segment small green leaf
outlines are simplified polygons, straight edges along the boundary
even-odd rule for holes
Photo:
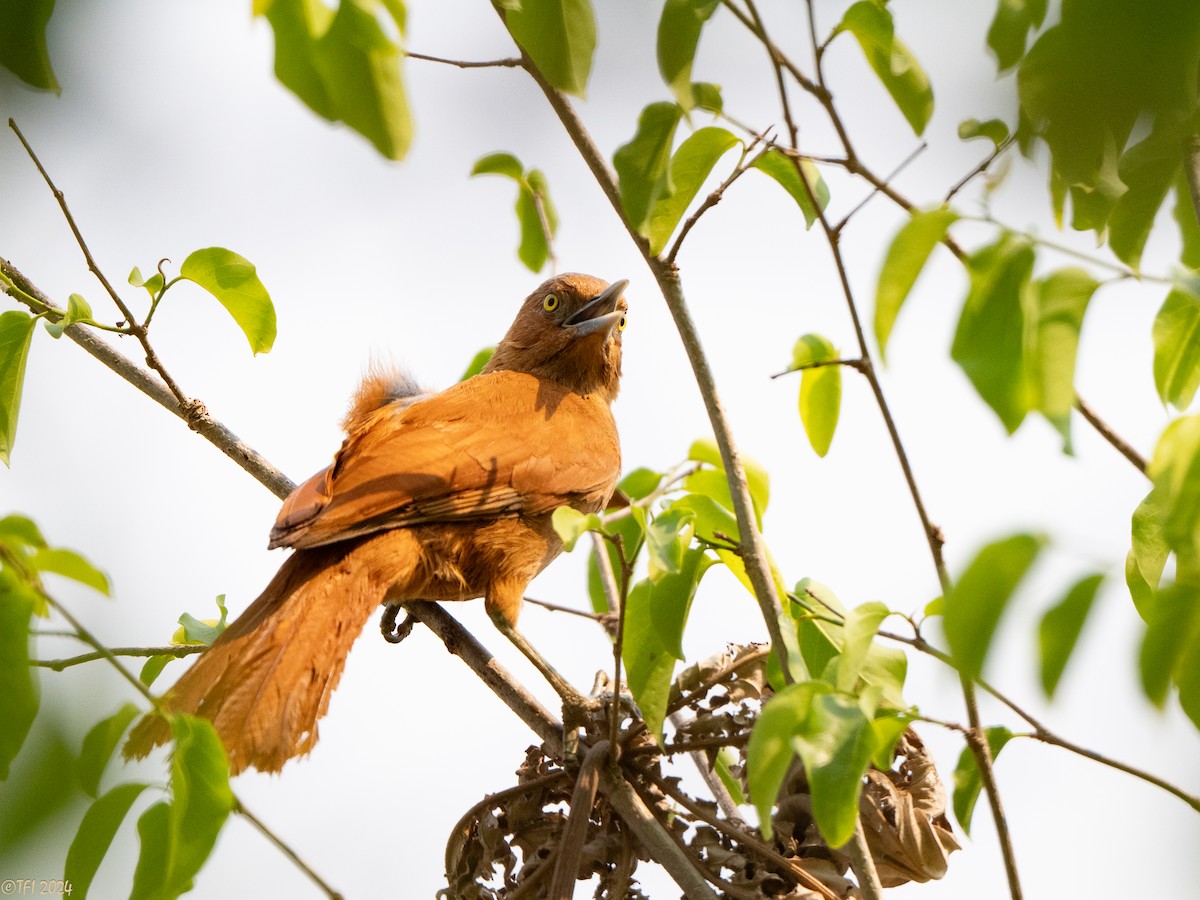
[[[799,170],[805,174],[802,181],[795,161],[777,149],[772,149],[756,158],[753,167],[769,176],[782,186],[801,209],[809,229],[819,217],[818,209],[822,211],[826,208],[830,196],[828,188],[815,164],[806,159],[799,162]],[[815,197],[816,205],[812,202]]]
[[[832,848],[841,846],[852,837],[858,816],[858,802],[864,775],[875,749],[875,738],[870,721],[854,698],[839,694],[818,694],[812,698],[809,713],[792,739],[792,744],[803,761],[811,790],[813,816],[823,837]]]
[[[737,753],[732,747],[723,747],[717,753],[713,762],[713,769],[737,806],[747,803],[747,799],[743,791],[740,778],[733,774],[731,767],[739,764]]]
[[[156,272],[148,278],[144,278],[139,268],[135,266],[131,271],[127,282],[134,287],[141,287],[146,289],[152,300],[161,291],[164,285],[164,278],[160,272]]]
[[[1169,293],[1157,315],[1153,327],[1155,385],[1164,404],[1171,404],[1181,411],[1190,404],[1200,383],[1200,299],[1175,288]]]
[[[551,256],[550,242],[557,232],[557,214],[549,197],[548,188],[543,174],[538,170],[529,170],[526,185],[518,190],[515,208],[521,235],[517,253],[519,260],[531,271],[539,273]]]
[[[1070,418],[1075,399],[1074,374],[1079,336],[1088,304],[1099,283],[1082,269],[1069,268],[1056,271],[1034,285],[1028,296],[1029,301],[1026,322],[1026,373],[1030,408],[1038,410],[1063,434],[1066,449],[1070,452]]]
[[[852,609],[846,616],[843,625],[843,642],[841,654],[838,659],[836,687],[840,691],[848,693],[854,691],[876,634],[880,625],[890,612],[884,604],[877,602],[868,602]]]
[[[621,536],[624,550],[630,564],[636,561],[644,541],[643,523],[640,516],[630,515],[618,519],[608,525],[606,529],[609,533]],[[594,611],[602,614],[610,611],[608,600],[600,575],[595,552],[588,554],[588,594]],[[621,562],[617,549],[612,542],[604,541],[603,547],[608,556],[619,592],[622,582]]]
[[[628,498],[633,501],[640,500],[646,497],[658,488],[664,478],[663,473],[648,468],[642,467],[632,471],[622,478],[618,484],[618,489]]]
[[[871,726],[874,737],[875,748],[871,762],[875,767],[883,771],[890,769],[894,761],[896,744],[914,720],[911,715],[889,713],[872,719]]]
[[[1117,199],[1108,220],[1108,242],[1115,255],[1136,270],[1156,217],[1181,166],[1179,129],[1174,125],[1157,127],[1149,136],[1124,152],[1118,166],[1118,176],[1128,189]]]
[[[1034,263],[1034,250],[1025,239],[1006,234],[996,243],[974,253],[968,260],[971,286],[960,317],[950,355],[962,368],[981,396],[997,414],[1010,434],[1021,424],[1029,407],[1028,387],[1025,375],[1025,317],[1023,301]]]
[[[149,785],[138,783],[125,783],[115,787],[94,801],[85,814],[68,851],[65,863],[64,879],[81,900],[86,897],[95,874],[108,851],[118,829],[124,820],[134,802]]]
[[[0,782],[8,778],[10,765],[23,745],[38,711],[39,702],[36,686],[29,663],[29,640],[30,622],[34,607],[34,600],[27,591],[22,591],[12,575],[0,568],[0,683],[4,686],[0,693],[0,721],[5,725],[0,730]]]
[[[524,167],[517,157],[510,153],[504,152],[496,152],[482,157],[475,162],[470,174],[474,176],[485,174],[495,174],[507,176],[520,184],[524,179]]]
[[[956,817],[965,834],[969,834],[974,807],[982,786],[980,773],[975,755],[967,746],[961,753],[954,774],[953,809]],[[990,751],[991,758],[994,763],[1002,749],[1013,736],[1011,730],[998,726],[985,729],[986,738]]]
[[[723,101],[721,93],[721,89],[718,85],[704,82],[696,82],[691,85],[692,93],[692,103],[694,107],[708,111],[718,115],[723,112]]]
[[[495,346],[490,346],[482,349],[474,355],[468,366],[461,376],[459,380],[461,382],[480,373],[484,367],[489,362],[495,351]]]
[[[556,532],[563,543],[565,550],[569,552],[573,550],[576,543],[583,534],[593,530],[600,530],[602,526],[599,517],[594,514],[586,515],[569,506],[561,506],[556,509],[552,515],[552,524]]]
[[[682,643],[683,634],[694,595],[705,572],[715,563],[702,548],[692,547],[684,552],[677,570],[662,577],[652,584],[650,599],[651,619],[659,644],[680,662],[685,659]]]
[[[772,835],[772,811],[786,775],[796,754],[791,740],[809,717],[814,697],[819,692],[829,691],[828,687],[818,682],[811,681],[792,684],[777,693],[766,702],[754,726],[747,747],[747,764],[746,775],[750,797],[756,808],[763,836],[770,841]]]
[[[254,354],[271,350],[276,334],[276,314],[269,295],[256,273],[254,265],[240,255],[223,248],[213,247],[192,252],[181,265],[180,275],[208,291],[224,306],[244,333]]]
[[[1028,34],[1041,26],[1046,14],[1047,0],[998,0],[997,10],[987,33],[987,43],[996,56],[998,69],[1002,72],[1015,66],[1025,55]]]
[[[686,489],[704,493],[716,500],[729,510],[733,510],[733,505],[725,478],[725,470],[718,446],[712,438],[703,438],[695,441],[689,448],[687,459],[708,464],[716,469],[720,475],[720,482],[724,484],[723,492],[717,487],[715,482],[710,485],[711,489],[701,489],[699,481],[693,481],[690,477],[685,483]],[[769,473],[758,463],[748,456],[742,456],[741,461],[758,521],[761,528],[761,518],[769,503],[770,485]]]
[[[983,121],[973,118],[969,118],[960,123],[958,127],[958,137],[965,141],[980,138],[989,139],[997,150],[1008,138],[1010,133],[1007,123],[999,119],[990,119]]]
[[[695,514],[695,536],[718,543],[738,539],[737,523],[733,514],[711,497],[696,493],[692,493],[673,501],[668,508],[689,510]],[[722,548],[715,551],[720,559],[732,573],[753,596],[755,590],[746,572],[744,561],[736,552]],[[718,535],[725,535],[724,539]]]
[[[68,305],[67,309],[58,322],[46,322],[46,330],[55,339],[59,339],[67,327],[77,322],[92,320],[92,311],[89,304],[80,294],[73,293],[68,296]]]
[[[173,840],[170,804],[163,800],[147,808],[139,818],[137,824],[140,841],[140,851],[134,874],[130,900],[158,900],[177,897],[182,891],[174,891],[170,881]]]
[[[11,514],[0,519],[0,542],[5,542],[31,549],[45,548],[47,544],[36,524],[29,518],[15,514]]]
[[[1156,705],[1161,707],[1165,702],[1171,683],[1182,674],[1184,663],[1187,659],[1187,651],[1200,634],[1200,588],[1192,584],[1178,583],[1163,588],[1156,594],[1139,657],[1139,667],[1144,693]]]
[[[1100,574],[1093,574],[1082,579],[1072,586],[1062,600],[1043,615],[1039,625],[1039,638],[1041,681],[1046,697],[1053,697],[1070,656],[1074,649],[1104,576]]]
[[[997,625],[1014,591],[1036,559],[1045,541],[1033,535],[1021,534],[988,545],[979,552],[945,598],[944,629],[956,667],[966,678],[975,679],[980,676]]]
[[[682,107],[690,109],[693,102],[691,75],[694,57],[703,26],[718,6],[718,0],[665,0],[657,31],[657,60],[660,73]]]
[[[719,159],[740,141],[724,128],[706,127],[700,129],[686,139],[675,152],[670,161],[668,180],[674,190],[668,195],[659,197],[651,207],[646,234],[650,241],[650,252],[656,255],[661,253],[699,189]]]
[[[256,13],[265,14],[275,34],[275,77],[316,113],[331,121],[341,121],[369,140],[383,156],[395,160],[403,159],[412,141],[413,127],[401,72],[402,50],[387,34],[377,17],[378,5],[367,0],[340,0],[335,11],[315,0],[274,0],[256,5]],[[388,0],[384,7],[403,29],[396,13],[404,11],[401,0]]]
[[[60,94],[61,90],[52,68],[46,41],[46,29],[54,9],[55,0],[0,0],[0,22],[4,23],[0,31],[0,64],[32,87]]]
[[[652,210],[659,201],[673,192],[668,173],[674,136],[683,111],[676,103],[657,102],[648,105],[641,112],[634,137],[615,152],[613,160],[618,177],[623,208],[630,223],[639,234],[647,235]]]
[[[1170,550],[1165,533],[1165,491],[1155,486],[1134,511],[1132,518],[1132,545],[1126,561],[1126,580],[1136,609],[1143,620],[1148,620],[1152,606]]]
[[[874,328],[882,359],[886,362],[886,348],[893,326],[903,304],[924,267],[933,249],[945,236],[950,225],[958,219],[957,213],[947,208],[941,208],[915,213],[893,238],[880,272],[876,296]]]
[[[107,576],[95,567],[83,556],[73,551],[60,548],[45,548],[37,551],[29,559],[29,564],[38,571],[60,575],[85,585],[107,596],[111,596],[110,588]]]
[[[544,77],[555,88],[582,98],[585,94],[596,44],[596,23],[590,0],[522,0],[518,6],[507,8],[504,14],[505,22],[510,33],[526,52]]]
[[[892,15],[886,6],[876,0],[860,0],[847,9],[837,30],[853,32],[868,62],[916,134],[922,134],[932,114],[933,108],[933,94],[927,75],[904,43],[895,37]]]
[[[27,358],[31,342],[35,320],[22,311],[8,311],[0,314],[0,461],[9,466],[11,452],[14,444]]]
[[[675,508],[663,511],[646,526],[645,531],[649,565],[649,575],[652,581],[656,582],[664,575],[678,572],[683,561],[684,549],[690,541],[690,524],[694,518],[694,513],[688,510]]]
[[[139,674],[139,679],[146,687],[150,687],[157,679],[168,663],[176,657],[168,655],[156,655],[148,658],[146,662],[143,666]]]
[[[1200,216],[1193,202],[1186,174],[1181,166],[1174,185],[1175,203],[1173,209],[1173,216],[1179,229],[1182,244],[1180,258],[1182,264],[1192,270],[1200,269]]]
[[[827,365],[802,369],[799,391],[799,415],[810,443],[817,455],[823,457],[827,454],[839,419],[842,388],[841,366]],[[821,335],[809,334],[799,338],[793,352],[793,368],[836,360],[839,355],[833,344]]]
[[[182,614],[178,620],[181,626],[174,634],[172,638],[172,643],[181,644],[189,643],[211,645],[227,626],[226,622],[227,614],[224,594],[217,596],[215,601],[220,614],[218,619],[199,620],[188,613]]]
[[[1169,546],[1176,552],[1180,578],[1185,571],[1200,579],[1200,415],[1178,418],[1166,428],[1160,438],[1148,467],[1148,472],[1155,486],[1162,513],[1163,533]]]
[[[133,703],[126,703],[114,714],[102,720],[92,727],[84,738],[78,763],[80,782],[83,789],[92,798],[98,797],[100,780],[124,731],[138,714],[138,709]]]

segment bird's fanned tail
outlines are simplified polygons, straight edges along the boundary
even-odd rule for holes
[[[232,775],[251,765],[262,771],[279,771],[288,759],[309,752],[317,741],[317,725],[340,678],[349,650],[376,606],[381,603],[392,578],[401,573],[391,566],[409,555],[392,545],[411,541],[406,532],[393,532],[365,539],[297,552],[287,560],[262,594],[223,633],[163,698],[168,710],[204,716],[212,722],[228,753]],[[127,758],[142,757],[170,738],[170,727],[161,717],[150,715],[135,727],[123,751]]]

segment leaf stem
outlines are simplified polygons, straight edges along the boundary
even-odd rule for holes
[[[110,655],[114,657],[141,657],[168,656],[179,658],[200,653],[207,649],[207,645],[193,644],[175,644],[159,647],[121,647],[107,648],[107,653],[99,650],[63,659],[47,660],[30,660],[30,666],[46,668],[56,671],[62,671],[69,667],[103,659],[108,659]]]

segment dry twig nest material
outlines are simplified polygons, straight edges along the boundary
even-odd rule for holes
[[[811,800],[803,767],[795,760],[778,798],[770,842],[739,816],[751,808],[696,797],[673,772],[687,752],[701,754],[711,768],[724,748],[729,772],[744,792],[745,747],[759,712],[771,692],[766,680],[767,649],[761,645],[735,646],[682,672],[676,680],[669,708],[674,730],[661,748],[635,715],[623,721],[621,768],[625,778],[719,894],[735,898],[787,900],[838,900],[859,897],[847,854],[823,842],[811,814]],[[562,852],[576,775],[538,747],[531,747],[517,772],[518,784],[483,799],[465,814],[454,829],[445,852],[448,887],[439,894],[448,900],[506,900],[545,897]],[[884,887],[943,877],[949,854],[959,848],[945,813],[946,793],[920,737],[910,729],[901,738],[890,770],[868,770],[858,807],[869,847]],[[600,793],[587,811],[588,827],[582,847],[564,851],[578,856],[571,864],[577,879],[595,878],[595,898],[636,900],[645,896],[634,877],[639,863],[651,858]],[[607,712],[600,712],[588,729],[585,746],[606,735]]]

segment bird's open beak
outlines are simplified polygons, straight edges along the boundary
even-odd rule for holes
[[[564,322],[564,326],[573,329],[578,337],[601,331],[606,332],[619,322],[626,312],[615,308],[624,289],[628,285],[628,280],[622,279],[612,284],[596,297],[582,307]]]

